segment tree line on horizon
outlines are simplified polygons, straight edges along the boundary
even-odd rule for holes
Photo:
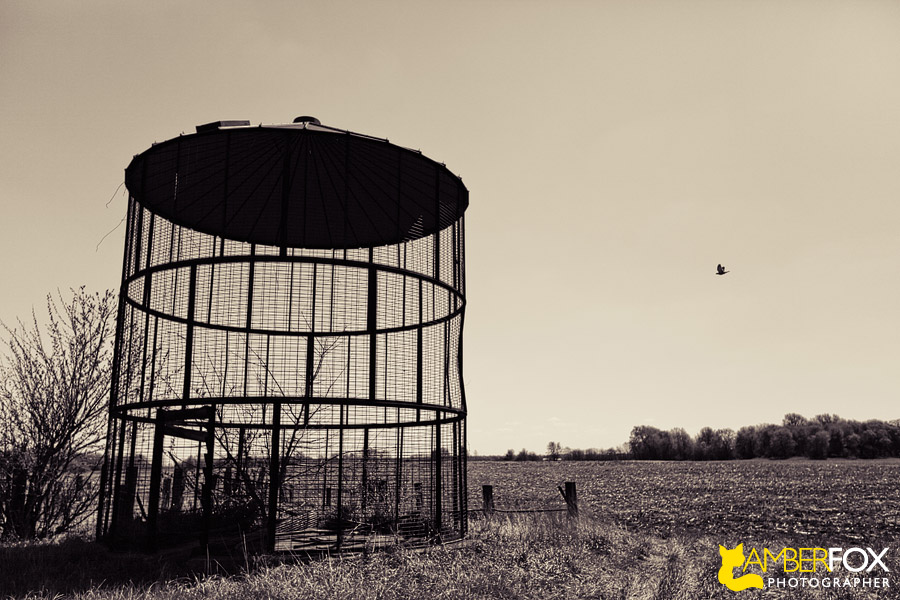
[[[891,421],[869,420],[863,422],[845,419],[833,414],[822,414],[810,419],[796,413],[788,413],[780,425],[766,424],[742,427],[736,432],[731,429],[703,428],[693,437],[682,428],[664,430],[648,425],[635,426],[632,430],[628,442],[622,447],[615,449],[579,449],[563,448],[558,442],[549,442],[545,456],[523,449],[517,453],[511,449],[497,459],[518,461],[567,460],[724,460],[762,458],[779,459],[802,457],[822,460],[830,458],[853,458],[864,459],[900,457],[900,419]]]
[[[796,413],[788,413],[780,425],[768,424],[741,427],[736,433],[730,429],[715,430],[706,426],[693,438],[680,428],[664,431],[651,426],[638,426],[632,429],[628,445],[630,458],[656,460],[722,460],[760,458],[783,459],[795,457],[806,457],[811,459],[852,458],[870,459],[875,458],[900,457],[900,420],[889,421],[871,420],[863,422],[843,419],[834,414],[822,414],[810,419]]]

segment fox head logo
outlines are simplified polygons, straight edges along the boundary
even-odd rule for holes
[[[753,587],[760,588],[764,588],[762,576],[755,574],[747,574],[737,578],[734,577],[733,568],[740,567],[744,564],[745,560],[743,549],[743,543],[730,550],[719,544],[719,551],[722,561],[722,565],[718,572],[718,581],[732,591],[741,591]]]

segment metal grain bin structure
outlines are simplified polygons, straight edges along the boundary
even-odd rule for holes
[[[152,549],[196,540],[205,545],[252,538],[274,551],[348,550],[385,543],[418,543],[459,538],[466,533],[466,405],[462,377],[462,335],[465,307],[464,213],[468,204],[468,189],[442,164],[384,140],[324,126],[309,116],[286,125],[250,126],[248,122],[217,122],[151,147],[135,157],[125,171],[129,200],[107,443],[97,527],[98,537],[118,546]]]

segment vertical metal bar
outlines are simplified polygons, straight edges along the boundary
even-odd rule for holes
[[[395,509],[394,516],[395,523],[399,523],[402,483],[403,436],[406,427],[397,427],[397,439],[396,471],[395,475],[396,483]],[[398,421],[400,421],[400,410],[398,407]]]
[[[312,334],[307,337],[306,362],[306,373],[305,390],[304,394],[306,398],[304,405],[304,426],[308,426],[310,419],[310,403],[314,393],[315,359],[315,339]],[[310,333],[314,333],[316,330],[315,324],[317,295],[316,291],[317,285],[317,266],[314,262],[313,267],[312,298],[312,311],[310,325]]]
[[[127,373],[125,389],[125,397],[127,397],[131,390],[134,368],[132,361],[134,353],[133,349],[135,325],[134,324],[134,317],[135,311],[132,307],[129,311],[127,362]],[[129,464],[126,473],[126,480],[129,471],[134,469],[138,423],[135,420],[132,425],[132,432],[130,448]]]
[[[280,256],[287,256],[288,221],[288,212],[290,196],[291,181],[290,172],[291,144],[292,132],[286,129],[284,139],[282,182],[281,217],[279,236]],[[305,227],[305,217],[304,219],[304,229]]]
[[[294,275],[296,263],[292,262],[290,264],[289,288],[288,293],[288,308],[287,331],[293,331],[292,327],[293,315],[294,287]]]
[[[330,489],[328,486],[328,473],[329,451],[329,429],[325,429],[325,449],[322,466],[322,470],[323,476],[322,475],[323,498],[322,511],[324,512],[326,506],[330,505]]]
[[[154,439],[152,452],[147,519],[147,537],[146,542],[148,551],[152,552],[156,550],[161,476],[164,439],[164,410],[158,409],[155,421]]]
[[[434,186],[435,204],[434,208],[435,212],[435,233],[432,234],[434,244],[433,248],[434,256],[434,263],[433,267],[435,280],[440,280],[440,169],[436,163],[434,173],[435,177]]]
[[[334,333],[334,290],[335,270],[335,266],[333,263],[330,267],[330,278],[329,301],[328,305],[329,311],[329,332]],[[335,250],[332,250],[332,259],[335,258],[334,254]]]
[[[246,437],[246,428],[240,425],[239,429],[237,465],[236,465],[238,481],[243,481],[243,458],[246,451],[245,447]]]
[[[132,234],[130,218],[133,212],[136,202],[130,195],[126,211],[126,222],[130,225],[126,228],[125,249],[123,253],[122,276],[118,298],[115,339],[114,337],[112,371],[107,429],[110,440],[105,450],[104,467],[101,471],[101,491],[107,484],[107,479],[111,480],[109,486],[113,493],[109,496],[112,503],[108,529],[104,531],[101,527],[101,523],[106,505],[103,493],[101,493],[98,505],[98,515],[96,533],[98,539],[103,535],[115,529],[117,512],[116,508],[121,475],[121,455],[124,448],[124,428],[121,428],[122,434],[122,439],[117,453],[115,447],[115,432],[110,433],[114,428],[113,423],[118,419],[114,415],[113,409],[118,405],[118,387],[120,375],[121,357],[121,347],[123,343],[123,334],[128,257],[130,241],[130,234]],[[118,464],[114,478],[110,473],[117,457]]]
[[[452,488],[453,492],[452,497],[452,515],[456,523],[458,529],[461,525],[460,521],[459,474],[459,466],[457,461],[458,453],[458,422],[452,423],[452,447],[451,466]]]
[[[202,493],[199,489],[200,483],[201,467],[201,463],[203,463],[203,448],[202,443],[198,442],[195,467],[194,486],[192,502],[192,512],[196,512],[197,507],[198,495],[202,495]],[[201,507],[202,509],[202,502]]]
[[[369,447],[369,428],[366,426],[363,430],[364,435],[363,440],[362,473],[362,491],[361,508],[364,520],[367,508],[368,492],[368,469]]]
[[[423,287],[422,280],[418,279],[418,326],[416,329],[417,340],[416,363],[416,401],[417,405],[423,404],[423,356],[424,352],[423,343]],[[416,408],[416,422],[421,422],[421,408]]]
[[[345,407],[342,403],[339,407],[339,428],[338,471],[337,494],[336,496],[337,506],[336,515],[338,524],[337,541],[337,549],[340,549],[343,536],[343,502],[342,498],[343,484],[344,435],[344,415]],[[348,363],[349,361],[349,350],[348,352]]]
[[[402,166],[404,150],[398,146],[397,151],[398,158],[397,167],[397,182],[396,203],[397,207],[396,216],[396,238],[399,243],[404,237],[404,233],[401,228],[401,211],[402,201],[401,190],[403,178],[402,177],[403,171]],[[398,258],[398,267],[399,265],[399,256]]]
[[[201,546],[205,548],[208,546],[212,515],[212,492],[215,481],[214,474],[214,438],[215,416],[215,407],[209,406],[209,415],[207,423],[206,448],[204,472],[204,486],[202,490],[202,497],[201,502],[203,513],[203,523],[201,535]]]
[[[443,459],[441,435],[441,418],[442,414],[439,410],[436,414],[437,422],[434,426],[435,430],[435,448],[433,460],[435,464],[435,479],[434,483],[435,507],[434,523],[436,534],[440,537],[442,529],[442,465]]]
[[[280,429],[281,401],[275,401],[272,406],[272,428],[269,475],[269,490],[267,524],[267,545],[270,552],[275,552],[278,505],[278,496],[280,488]]]
[[[343,474],[345,422],[345,411],[350,409],[342,403],[339,407],[339,440],[338,459],[337,516],[338,528],[336,544],[338,550],[340,549],[343,539],[343,486],[344,478]],[[351,397],[351,360],[353,341],[353,337],[346,337],[347,343],[346,395],[348,402]],[[344,258],[346,258],[346,250],[344,250]]]
[[[145,312],[145,316],[143,332],[143,342],[141,364],[141,377],[139,389],[139,396],[141,403],[149,399],[145,395],[145,390],[147,374],[147,366],[148,340],[150,320],[150,311],[152,296],[152,286],[153,272],[148,272],[144,277],[142,307]],[[152,251],[152,246],[154,231],[155,215],[150,212],[150,221],[148,231],[148,240],[146,256],[146,268],[150,267]],[[154,339],[155,337],[155,321],[156,317],[154,317]],[[152,385],[153,373],[151,368],[151,383]],[[155,353],[150,356],[155,359]]]
[[[266,348],[264,366],[265,364],[265,378],[263,384],[263,396],[266,397],[268,396],[268,384],[270,373],[268,368],[270,357],[270,352],[271,336],[266,335]]]
[[[143,237],[143,220],[144,210],[140,208],[137,215],[136,232],[134,243],[133,260],[131,272],[136,274],[141,268],[141,264],[140,266]]]
[[[443,402],[445,406],[451,406],[450,389],[450,331],[450,320],[443,322],[443,335],[444,339],[443,350]],[[453,310],[450,308],[453,296],[452,292],[448,289],[447,294],[448,312]]]
[[[209,264],[209,289],[207,301],[207,305],[206,324],[212,324],[212,311],[215,287],[216,279],[216,262],[214,261]],[[215,246],[213,246],[212,255],[215,256]]]
[[[230,191],[229,187],[230,177],[230,157],[232,134],[228,131],[224,132],[225,138],[225,152],[224,161],[223,192],[221,202],[221,221],[224,230],[225,224],[229,223],[228,212],[228,199]],[[224,249],[224,236],[220,244],[220,256],[223,254],[222,249]]]
[[[457,223],[454,223],[451,230],[452,250],[452,285],[453,289],[458,291],[458,276],[459,264],[458,239],[458,232]]]
[[[369,400],[376,400],[377,358],[377,347],[376,343],[377,321],[377,270],[374,265],[373,260],[374,260],[373,249],[369,247],[369,263],[367,283],[367,331],[369,339]]]
[[[254,256],[256,252],[256,244],[251,244],[248,272],[247,305],[245,329],[246,329],[245,336],[244,367],[243,382],[243,395],[248,396],[248,379],[250,350],[250,330],[252,326],[252,319],[253,305],[255,265]]]
[[[188,311],[186,329],[185,354],[184,375],[182,401],[185,405],[190,401],[191,391],[191,383],[193,344],[195,316],[196,290],[197,264],[193,264],[190,268],[189,285]]]
[[[112,507],[112,514],[111,518],[110,531],[113,535],[117,534],[118,517],[123,500],[122,495],[122,485],[121,481],[123,468],[126,432],[126,427],[127,423],[124,418],[118,417],[119,429],[118,453],[116,466],[115,468],[116,472],[113,484],[114,496],[114,501]]]
[[[465,421],[461,419],[460,424],[461,444],[460,457],[459,457],[461,468],[462,477],[460,494],[462,499],[462,511],[463,517],[461,534],[466,535],[468,526],[468,490],[467,467],[467,438]]]
[[[222,383],[221,396],[226,398],[227,385],[228,377],[229,349],[231,333],[229,330],[224,332],[225,339],[223,372],[222,377]]]

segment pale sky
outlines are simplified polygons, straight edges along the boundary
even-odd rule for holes
[[[484,454],[524,448],[542,452],[550,440],[576,448],[616,446],[640,423],[688,431],[779,421],[786,412],[839,414],[851,419],[900,419],[900,2],[711,1],[233,2],[0,1],[0,319],[8,323],[42,309],[46,292],[85,284],[90,291],[117,287],[121,274],[124,225],[95,246],[125,215],[124,169],[133,155],[199,124],[227,118],[282,124],[299,115],[316,115],[323,124],[381,137],[422,151],[462,176],[470,192],[467,226],[468,304],[464,336],[470,450]],[[721,261],[731,272],[721,278],[713,273]]]

